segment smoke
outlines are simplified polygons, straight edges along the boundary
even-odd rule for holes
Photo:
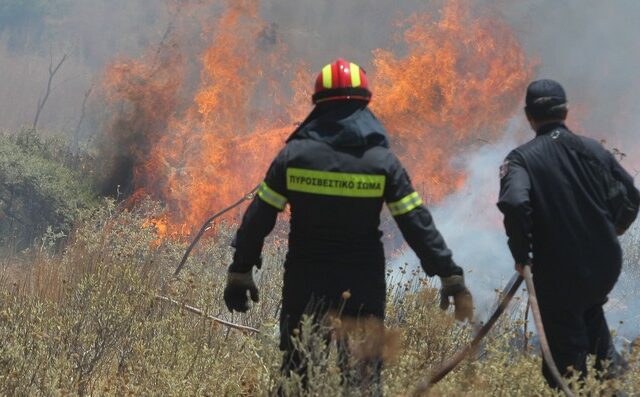
[[[199,5],[205,10],[200,19],[214,17],[220,5],[210,1],[133,2],[125,0],[64,0],[53,2],[31,0],[23,2],[12,0],[0,9],[0,70],[4,76],[0,96],[0,130],[14,130],[32,121],[35,105],[45,83],[50,49],[58,56],[69,52],[70,59],[61,71],[57,86],[43,116],[43,128],[64,131],[73,130],[78,120],[84,94],[108,64],[116,57],[135,56],[160,42],[174,15],[176,5]],[[640,10],[640,3],[633,0],[603,2],[595,0],[537,1],[475,0],[475,9],[500,13],[515,30],[528,55],[538,60],[538,76],[555,78],[564,84],[569,94],[572,118],[577,128],[594,137],[605,139],[613,146],[622,148],[637,147],[633,132],[639,123],[640,101],[636,100],[640,82],[635,68],[640,62],[640,26],[636,23]],[[371,51],[377,48],[399,47],[397,23],[407,16],[425,8],[437,16],[443,1],[404,0],[393,2],[381,1],[362,3],[333,0],[320,2],[309,0],[291,1],[265,0],[260,3],[260,12],[264,20],[273,26],[275,34],[286,43],[293,58],[304,59],[314,71],[331,59],[341,56],[353,59],[369,70],[373,67]],[[82,132],[87,136],[95,133],[96,125],[90,125]],[[629,160],[630,166],[640,169],[640,161]],[[194,17],[189,23],[195,26],[200,22]]]
[[[632,170],[640,167],[640,156],[637,152],[640,148],[637,131],[640,126],[640,103],[637,99],[640,88],[640,77],[637,72],[637,66],[640,62],[640,25],[636,23],[640,12],[640,2],[629,0],[611,2],[571,0],[561,2],[546,0],[533,2],[502,2],[502,11],[511,24],[517,27],[520,40],[529,55],[538,59],[538,77],[552,78],[561,82],[567,91],[570,105],[570,122],[576,130],[597,139],[605,139],[610,148],[620,148],[629,155],[625,165]]]
[[[474,296],[478,318],[484,318],[495,302],[497,290],[501,290],[513,274],[513,260],[507,246],[507,240],[502,224],[502,216],[496,207],[499,189],[499,167],[508,153],[526,137],[521,117],[514,117],[510,122],[503,137],[496,142],[486,144],[473,153],[463,158],[451,159],[464,170],[467,176],[465,184],[455,193],[449,196],[442,202],[429,208],[438,229],[444,237],[447,244],[452,251],[454,261],[464,269],[466,281]],[[397,264],[408,263],[413,266],[419,266],[419,261],[410,249],[405,254],[394,260],[394,268]]]
[[[504,137],[494,144],[485,145],[464,160],[464,168],[467,174],[467,181],[461,189],[433,208],[432,212],[437,225],[454,254],[454,260],[465,269],[470,286],[476,294],[477,305],[481,308],[487,308],[495,301],[494,289],[502,289],[513,273],[513,261],[507,247],[506,238],[502,225],[502,214],[496,209],[499,187],[499,167],[508,153],[516,146],[517,136],[521,129],[521,120],[516,118],[511,121]]]
[[[45,88],[51,54],[55,62],[65,54],[69,57],[54,79],[53,89],[42,115],[40,125],[43,131],[61,132],[73,136],[81,116],[82,105],[85,94],[95,84],[106,65],[119,56],[133,56],[141,53],[149,46],[160,41],[170,18],[169,9],[160,2],[136,2],[125,0],[60,0],[55,2],[43,0],[7,0],[0,3],[0,72],[2,79],[0,86],[0,131],[15,131],[32,123],[37,102]],[[82,136],[90,137],[96,134],[101,109],[97,106],[90,109],[82,127]],[[90,108],[94,98],[92,94],[89,102]]]
[[[617,329],[618,335],[625,339],[624,341],[632,340],[638,336],[638,331],[640,328],[640,291],[638,288],[640,281],[640,222],[637,221],[627,233],[621,239],[624,255],[624,260],[622,273],[614,290],[610,296],[610,300],[605,307],[607,312],[607,317],[611,328]]]
[[[129,196],[132,192],[132,184],[135,177],[134,172],[139,172],[144,165],[142,161],[149,158],[153,145],[161,138],[177,105],[180,85],[184,67],[183,57],[172,49],[171,45],[165,43],[155,53],[150,55],[151,61],[147,64],[131,60],[117,61],[109,66],[105,75],[105,81],[101,87],[107,100],[105,105],[115,107],[109,110],[116,116],[109,124],[98,146],[98,159],[102,162],[101,167],[105,175],[101,185],[101,194],[117,196],[121,193]]]
[[[279,31],[294,57],[307,60],[313,70],[317,70],[334,58],[341,57],[355,61],[368,71],[373,68],[371,53],[378,48],[388,48],[398,44],[397,27],[399,22],[416,11],[437,10],[439,5],[427,5],[421,0],[416,0],[361,2],[352,2],[336,0],[323,1],[305,0],[294,1],[266,0],[260,5],[265,20],[271,21],[278,26]]]

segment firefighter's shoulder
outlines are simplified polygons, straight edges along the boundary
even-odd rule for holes
[[[522,166],[524,163],[524,155],[523,148],[525,152],[530,146],[530,142],[527,143],[517,148],[512,150],[505,158],[501,164],[499,168],[499,174],[501,179],[505,178],[514,167]]]
[[[588,150],[592,153],[604,164],[608,164],[610,153],[604,145],[607,142],[603,141],[599,141],[595,139],[581,135],[577,135],[578,137],[583,143]]]

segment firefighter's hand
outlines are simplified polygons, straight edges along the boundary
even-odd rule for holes
[[[440,308],[443,310],[447,310],[450,304],[450,298],[453,297],[455,312],[455,316],[456,320],[461,321],[467,320],[471,321],[473,318],[473,299],[471,293],[467,288],[464,281],[464,276],[460,275],[454,275],[446,277],[441,277],[441,281],[442,287],[440,291]]]
[[[252,274],[252,270],[245,273],[228,272],[227,279],[227,283],[224,292],[224,301],[229,311],[236,311],[244,313],[249,309],[249,294],[253,302],[259,302],[259,297],[258,290],[253,280]]]

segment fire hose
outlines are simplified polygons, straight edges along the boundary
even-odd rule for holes
[[[510,302],[522,283],[523,279],[517,272],[511,279],[503,291],[501,300],[491,316],[485,324],[481,327],[476,335],[467,347],[457,353],[443,364],[429,377],[420,381],[413,391],[412,396],[416,397],[424,395],[433,385],[441,380],[468,356],[476,350],[482,340],[488,333],[502,314]]]
[[[538,303],[532,276],[530,265],[525,265],[523,271],[524,277],[528,291],[529,301],[539,339],[543,358],[554,379],[567,397],[574,397],[574,395],[562,377],[558,369],[552,356],[550,347],[547,340]]]
[[[241,198],[239,200],[210,217],[202,226],[185,252],[180,263],[172,276],[177,277],[182,270],[191,252],[196,245],[202,237],[206,231],[210,229],[214,220],[231,210],[237,207],[246,201],[253,199],[255,193],[259,187],[259,185],[254,188],[254,189],[247,193]]]
[[[254,189],[244,195],[234,203],[218,212],[206,220],[185,252],[173,275],[175,280],[183,269],[190,254],[199,241],[203,236],[205,232],[211,229],[213,221],[229,211],[239,206],[243,203],[252,199],[259,186],[256,186]],[[202,310],[197,308],[161,295],[157,295],[155,300],[173,304],[191,312],[205,317],[217,323],[230,328],[256,333],[260,333],[259,329],[233,323],[207,314]],[[161,289],[164,291],[164,287]]]
[[[534,321],[539,337],[543,358],[555,380],[567,397],[574,397],[574,395],[560,374],[553,359],[546,335],[544,329],[531,272],[530,266],[524,266],[523,276],[516,273],[511,279],[503,291],[501,300],[487,322],[483,325],[467,347],[457,353],[443,364],[428,378],[424,379],[418,383],[411,395],[415,397],[421,396],[428,392],[431,387],[441,380],[457,366],[462,361],[476,350],[481,341],[495,324],[510,302],[524,280],[527,287],[530,305],[533,313]]]

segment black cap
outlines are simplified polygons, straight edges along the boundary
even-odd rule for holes
[[[526,106],[529,108],[536,108],[540,109],[553,107],[567,102],[566,93],[562,86],[556,81],[548,79],[542,79],[533,82],[528,86],[526,96]]]

